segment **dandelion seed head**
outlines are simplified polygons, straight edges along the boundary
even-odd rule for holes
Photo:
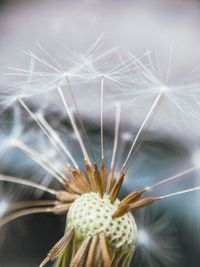
[[[146,171],[146,179],[144,176],[145,170],[157,171],[157,167],[152,167],[151,161],[146,153],[133,167],[137,170],[142,172],[141,179],[133,180],[133,175],[130,171],[129,165],[145,139],[156,140],[160,135],[177,134],[172,126],[173,123],[182,132],[180,120],[186,121],[185,117],[189,116],[199,118],[194,112],[192,104],[186,108],[185,95],[186,87],[173,85],[154,71],[151,65],[145,63],[131,53],[125,59],[121,56],[118,48],[109,49],[105,51],[94,50],[81,53],[72,53],[69,57],[65,55],[70,62],[64,62],[60,63],[39,45],[40,50],[39,54],[28,51],[24,53],[30,58],[30,69],[13,69],[7,74],[15,78],[14,84],[7,84],[12,88],[9,92],[7,102],[11,101],[22,116],[22,120],[15,120],[15,125],[22,125],[22,131],[16,130],[17,134],[10,134],[6,143],[30,158],[29,163],[40,165],[34,172],[35,179],[39,180],[43,191],[52,193],[48,188],[53,177],[63,186],[65,191],[61,193],[62,197],[58,198],[59,202],[53,207],[42,207],[38,210],[43,212],[65,213],[69,210],[67,217],[67,230],[72,229],[76,237],[81,239],[84,245],[88,238],[93,238],[103,232],[110,246],[118,249],[124,246],[131,246],[133,251],[135,247],[137,227],[130,211],[148,205],[159,198],[141,198],[140,191],[136,192],[139,196],[134,199],[134,191],[120,202],[116,199],[122,184],[127,188],[135,190],[139,185],[149,183],[157,178],[151,173]],[[84,129],[81,125],[81,116],[96,125],[100,114],[101,122],[101,152],[103,151],[103,121],[110,128],[113,112],[116,108],[116,102],[120,102],[124,113],[116,112],[116,122],[113,157],[107,173],[104,160],[104,153],[101,153],[102,163],[100,168],[95,159],[98,145],[95,143],[93,162],[90,158],[89,147]],[[158,234],[162,229],[155,218],[155,226],[149,225],[149,229],[141,228],[138,235],[138,244],[147,250],[147,262],[152,254],[158,257],[167,248],[161,261],[170,262],[173,254],[169,243],[169,247],[160,239]],[[31,208],[20,213],[15,213],[13,217],[6,217],[3,224],[21,215],[35,213],[38,209]],[[68,116],[60,124],[54,117],[64,113]],[[166,155],[165,151],[157,155],[153,166],[157,166],[162,155]],[[195,102],[196,92],[195,86],[194,92],[190,93],[191,103]],[[128,178],[124,182],[125,169],[129,170]],[[39,185],[28,184],[38,190],[42,190]],[[47,172],[46,176],[37,174],[42,170]],[[115,162],[115,155],[119,155],[118,166]],[[121,132],[120,120],[121,116],[124,128]],[[76,150],[75,142],[80,146],[81,150]],[[21,180],[21,185],[27,185],[26,180]],[[121,149],[118,148],[118,138],[121,143]],[[16,162],[23,161],[22,158],[17,157]],[[100,210],[100,214],[94,212],[96,208]],[[175,195],[171,194],[160,197],[168,197]],[[99,199],[93,203],[94,196]],[[53,192],[58,197],[60,192]],[[31,166],[26,164],[29,172]],[[89,199],[83,201],[89,194]],[[165,169],[162,173],[167,172],[168,168]],[[118,55],[117,61],[113,59]],[[102,79],[104,88],[102,91]],[[195,109],[199,105],[197,101]],[[162,192],[156,190],[156,194]]]
[[[88,236],[93,236],[101,232],[105,232],[109,245],[116,248],[125,247],[129,246],[134,247],[136,240],[137,227],[134,219],[132,214],[129,213],[117,219],[113,219],[112,216],[118,206],[120,202],[118,199],[112,204],[110,201],[109,196],[105,194],[101,199],[97,193],[90,193],[88,194],[84,194],[73,203],[69,210],[67,218],[67,227],[69,228],[74,227],[76,232],[77,238],[81,240],[86,238]]]

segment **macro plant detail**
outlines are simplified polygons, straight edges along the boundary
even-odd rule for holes
[[[55,261],[55,267],[79,267],[83,266],[106,267],[129,267],[137,242],[137,226],[132,213],[156,202],[170,197],[199,190],[199,186],[163,195],[154,194],[153,190],[163,185],[179,179],[197,169],[199,165],[183,170],[175,175],[149,186],[144,187],[128,193],[124,198],[120,199],[119,194],[124,182],[132,158],[137,152],[142,144],[140,138],[143,131],[148,125],[159,108],[159,106],[171,89],[160,83],[150,72],[142,62],[129,53],[131,60],[127,62],[122,62],[116,67],[111,68],[111,72],[103,73],[97,72],[92,63],[113,53],[113,50],[100,54],[95,54],[97,42],[87,52],[87,56],[82,61],[77,63],[72,71],[60,73],[56,67],[30,52],[27,53],[33,61],[37,61],[43,64],[55,72],[55,74],[40,73],[33,70],[28,71],[20,70],[12,75],[21,75],[29,78],[29,86],[25,81],[21,93],[13,95],[8,101],[6,108],[14,104],[18,105],[36,124],[49,141],[51,145],[66,162],[66,167],[64,171],[59,168],[44,155],[33,149],[19,138],[13,138],[9,139],[9,145],[20,149],[36,162],[58,181],[62,189],[56,189],[24,179],[1,174],[0,181],[14,183],[35,188],[50,194],[54,200],[37,200],[25,201],[11,204],[0,221],[1,227],[13,220],[26,215],[37,213],[50,213],[66,216],[66,226],[64,235],[53,247],[39,266],[43,267],[50,261]],[[156,83],[156,96],[142,123],[137,132],[118,173],[116,173],[115,164],[118,146],[122,104],[116,103],[114,138],[112,156],[109,162],[106,162],[104,154],[104,107],[105,81],[108,80],[118,84],[124,83],[123,79],[132,68],[139,71],[136,76],[139,83],[143,77],[144,84],[146,79]],[[32,111],[26,100],[31,94],[40,95],[40,90],[33,92],[38,85],[38,80],[43,90],[46,89],[47,95],[52,90],[56,92],[65,110],[83,157],[83,167],[80,167],[73,153],[64,143],[43,115]],[[83,83],[87,80],[97,80],[100,88],[100,124],[101,128],[100,141],[100,163],[98,163],[73,92],[73,85],[78,79],[77,83]],[[40,48],[54,64],[59,65],[41,46]],[[73,112],[68,102],[69,97],[73,105]],[[51,80],[45,86],[46,79]],[[177,108],[180,112],[179,106],[176,101]],[[15,86],[21,86],[21,82]],[[33,88],[29,88],[33,82]],[[68,99],[63,93],[67,93]]]

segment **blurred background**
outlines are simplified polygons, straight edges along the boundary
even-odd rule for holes
[[[46,173],[29,159],[23,152],[9,147],[9,137],[19,138],[33,147],[38,149],[56,164],[60,164],[57,156],[35,124],[18,105],[7,106],[10,96],[19,94],[21,85],[23,90],[28,90],[17,75],[12,76],[6,75],[12,67],[29,70],[30,66],[30,57],[24,54],[24,51],[33,51],[36,55],[45,56],[43,51],[37,47],[39,43],[54,58],[67,68],[77,60],[81,62],[83,53],[103,34],[96,56],[100,58],[95,67],[106,70],[110,66],[117,66],[117,61],[125,62],[132,54],[151,67],[153,74],[157,79],[143,83],[135,68],[135,64],[126,72],[126,88],[118,86],[114,83],[105,83],[105,148],[108,161],[112,151],[114,120],[114,108],[116,100],[122,102],[122,112],[119,150],[117,156],[117,164],[119,168],[137,131],[149,109],[157,93],[157,87],[164,86],[175,89],[162,102],[151,123],[141,136],[143,144],[131,164],[121,196],[134,189],[154,183],[200,163],[200,153],[199,148],[200,140],[199,109],[200,93],[199,89],[200,35],[200,1],[190,0],[115,1],[91,0],[76,1],[58,0],[23,0],[0,0],[0,139],[0,172],[41,182],[46,185],[57,186]],[[199,192],[165,200],[135,214],[139,229],[138,244],[132,266],[144,267],[151,266],[200,267],[199,251],[200,247],[200,196]],[[38,265],[52,246],[63,235],[65,219],[50,215],[37,214],[21,218],[0,229],[0,267],[25,266],[33,267]],[[63,138],[81,164],[81,156],[76,146],[71,145],[74,137],[68,121],[56,95],[45,87],[46,79],[38,82],[34,80],[31,93],[41,91],[42,98],[29,94],[28,103],[34,111],[41,112]],[[100,111],[98,82],[74,83],[73,90],[96,154],[99,156]],[[18,186],[1,183],[0,188],[0,200],[5,201],[14,201],[26,199],[45,198],[50,196]],[[199,172],[197,170],[184,179],[160,189],[162,194],[200,185]],[[103,52],[117,46],[120,52],[108,53],[109,64],[105,64]],[[4,205],[0,205],[0,218],[3,213]],[[118,78],[124,70],[119,68]],[[39,65],[39,72],[44,69]]]

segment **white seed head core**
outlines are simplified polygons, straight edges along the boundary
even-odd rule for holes
[[[136,238],[137,227],[134,218],[130,212],[119,218],[113,219],[112,216],[116,210],[120,202],[117,198],[113,205],[110,201],[109,196],[110,195],[104,194],[103,198],[100,198],[99,194],[93,192],[84,194],[74,201],[69,210],[67,218],[67,228],[74,227],[77,239],[84,239],[88,236],[93,236],[101,232],[105,233],[109,245],[116,248],[129,246],[133,247],[135,246]]]

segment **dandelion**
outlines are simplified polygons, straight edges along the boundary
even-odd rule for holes
[[[18,184],[34,188],[52,195],[52,200],[32,200],[22,201],[8,205],[2,201],[0,224],[1,228],[8,223],[20,217],[37,213],[50,213],[66,216],[66,226],[64,235],[53,247],[39,266],[43,267],[50,261],[55,261],[55,267],[97,266],[112,267],[129,266],[136,247],[137,241],[148,247],[152,242],[145,230],[139,230],[132,212],[139,210],[156,202],[179,195],[200,190],[200,185],[190,188],[165,194],[158,194],[154,190],[168,183],[178,180],[196,170],[200,165],[193,166],[151,185],[147,185],[127,194],[124,198],[119,199],[119,195],[132,159],[141,146],[141,135],[152,119],[159,107],[168,92],[168,87],[161,85],[143,64],[131,54],[131,59],[120,62],[117,66],[111,68],[104,58],[111,55],[115,49],[102,53],[97,52],[97,42],[89,49],[84,56],[74,57],[77,62],[67,71],[39,45],[39,48],[53,64],[52,66],[45,58],[40,58],[31,52],[26,53],[31,57],[30,70],[14,69],[19,72],[6,74],[28,77],[28,80],[13,84],[18,90],[9,98],[3,97],[1,104],[5,106],[16,105],[33,121],[59,157],[62,164],[60,165],[53,162],[49,154],[45,154],[29,145],[27,141],[20,137],[20,133],[9,136],[9,146],[22,151],[60,183],[61,189],[54,189],[50,186],[25,179],[2,174],[0,176],[0,181]],[[153,101],[128,150],[124,149],[126,154],[125,158],[120,164],[120,171],[116,174],[116,158],[119,147],[119,137],[122,109],[121,103],[116,103],[114,136],[112,153],[109,164],[105,160],[104,137],[104,97],[105,81],[118,85],[123,85],[125,79],[132,70],[136,71],[134,81],[141,81],[143,76],[143,85],[147,83],[145,79],[159,85],[156,89],[157,94]],[[41,95],[42,90],[56,93],[59,98],[59,105],[62,105],[69,119],[75,138],[83,158],[82,168],[78,163],[77,158],[69,146],[65,144],[57,132],[40,112],[34,112],[28,101],[28,97]],[[98,83],[100,90],[100,124],[101,128],[100,135],[100,164],[98,163],[85,127],[71,85],[94,81]],[[34,71],[34,61],[39,62],[52,71],[51,74]],[[95,64],[100,60],[104,64],[109,71],[98,70]],[[68,102],[73,103],[74,111]],[[40,88],[35,91],[35,87]],[[136,70],[140,71],[139,75]],[[127,139],[127,135],[123,138]]]

